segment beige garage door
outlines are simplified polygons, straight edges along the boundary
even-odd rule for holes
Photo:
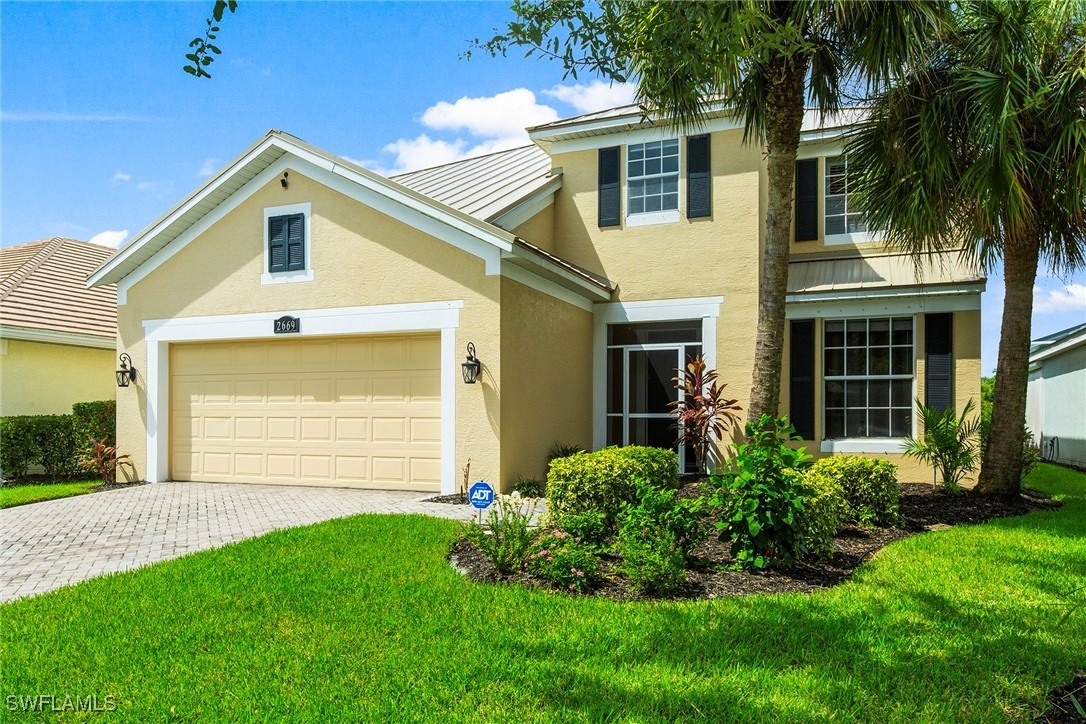
[[[173,345],[171,351],[171,477],[175,480],[297,484],[437,491],[440,486],[440,428],[439,337],[398,335]]]

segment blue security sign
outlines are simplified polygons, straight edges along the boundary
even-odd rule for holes
[[[495,494],[492,486],[485,482],[480,481],[475,483],[470,487],[469,494],[469,501],[472,506],[480,510],[486,509],[493,503]]]

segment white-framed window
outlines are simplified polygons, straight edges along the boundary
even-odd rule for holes
[[[312,281],[314,277],[312,264],[311,203],[299,203],[265,208],[263,215],[263,263],[261,283],[266,284]]]
[[[627,197],[627,223],[631,225],[679,221],[679,188],[680,146],[678,138],[627,145],[626,179]]]
[[[823,345],[824,415],[823,438],[829,440],[848,438],[900,438],[913,432],[914,362],[914,318],[910,316],[825,320],[824,325]]]
[[[849,166],[848,156],[843,155],[825,158],[824,197],[824,232],[826,244],[861,243],[875,240],[863,215],[854,207],[848,180]]]

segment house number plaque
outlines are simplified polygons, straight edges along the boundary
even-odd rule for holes
[[[300,318],[289,316],[283,316],[274,320],[274,334],[288,334],[300,332]]]

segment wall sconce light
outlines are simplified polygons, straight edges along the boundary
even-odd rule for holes
[[[281,181],[281,185],[285,190],[288,186],[288,172],[284,172],[283,176],[280,181]]]
[[[132,362],[130,356],[126,353],[122,353],[119,358],[120,362],[120,368],[116,372],[116,379],[118,387],[128,387],[131,382],[136,380],[137,375],[137,371]]]
[[[481,367],[481,361],[474,356],[476,351],[473,343],[468,343],[467,348],[467,360],[462,365],[463,381],[467,384],[476,384]]]

